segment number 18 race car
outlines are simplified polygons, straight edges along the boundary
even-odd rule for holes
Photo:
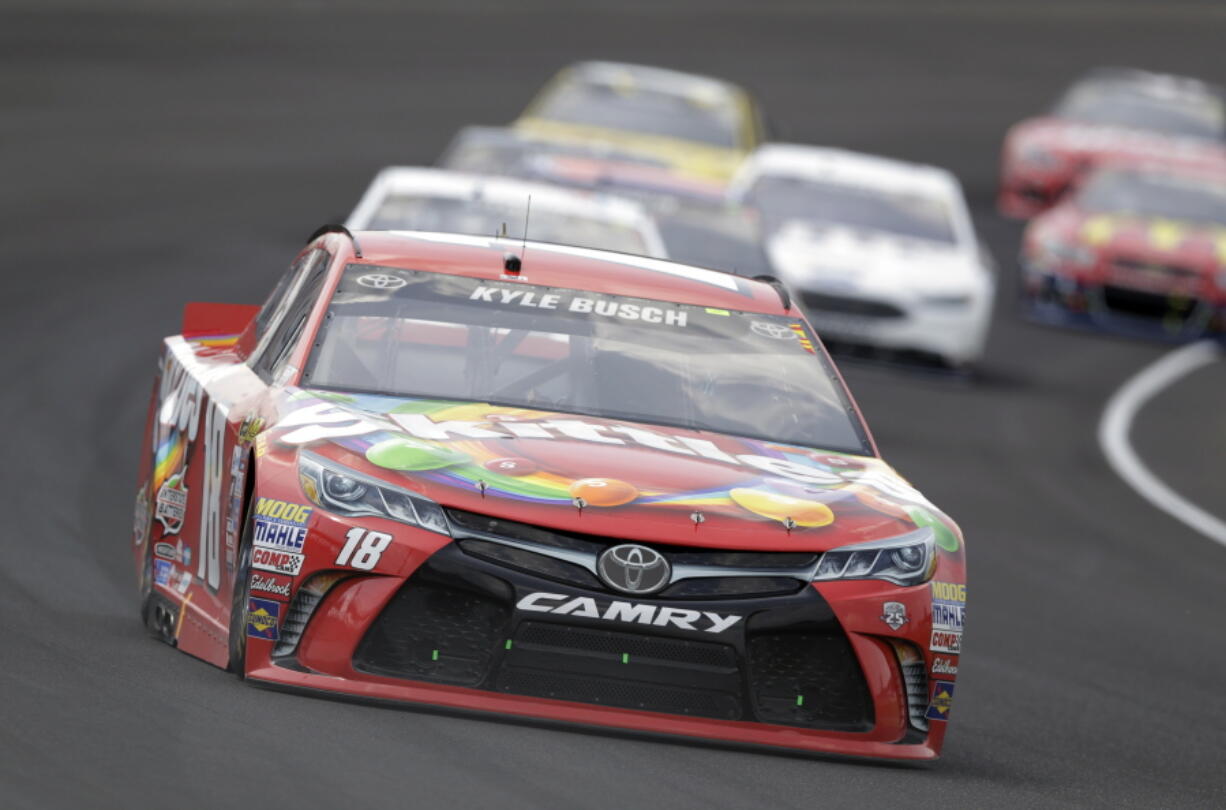
[[[166,339],[149,409],[134,526],[134,555],[146,624],[164,642],[264,686],[720,741],[898,759],[935,759],[946,735],[961,648],[966,594],[963,541],[954,524],[880,460],[868,430],[812,329],[778,286],[659,260],[532,242],[517,256],[502,240],[430,233],[350,233],[334,225],[316,234],[261,307],[189,303],[181,334]]]

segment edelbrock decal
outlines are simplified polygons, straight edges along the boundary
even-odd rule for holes
[[[614,600],[603,605],[595,598],[583,596],[575,597],[562,594],[543,592],[533,592],[520,599],[516,607],[524,611],[548,613],[617,622],[636,623],[660,627],[674,626],[684,630],[717,633],[724,632],[739,622],[744,616],[733,614],[721,614],[713,612]]]

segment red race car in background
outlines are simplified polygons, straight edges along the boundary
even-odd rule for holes
[[[1185,340],[1226,331],[1226,168],[1211,172],[1158,165],[1115,163],[1100,166],[1065,200],[1029,223],[1024,237],[1021,258],[1024,303],[1031,317],[1050,323],[1093,326],[1141,336]]]
[[[160,640],[265,686],[787,748],[901,759],[932,759],[941,751],[952,703],[963,634],[966,588],[963,542],[956,526],[881,460],[849,394],[810,326],[776,285],[663,261],[532,242],[517,257],[503,240],[442,234],[348,233],[334,225],[312,238],[262,308],[190,303],[181,335],[167,338],[148,413],[132,548],[146,622]]]
[[[1226,112],[1221,89],[1195,79],[1152,73],[1139,70],[1114,68],[1093,70],[1070,87],[1049,114],[1022,121],[1011,128],[1004,141],[998,207],[1005,216],[1028,218],[1055,204],[1081,173],[1103,159],[1157,159],[1188,164],[1226,164]]]

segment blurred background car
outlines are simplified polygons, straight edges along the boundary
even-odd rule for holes
[[[668,259],[667,251],[652,218],[634,201],[617,199],[607,195],[582,194],[547,185],[447,171],[435,168],[387,167],[377,175],[346,222],[351,230],[413,230],[525,239],[525,227],[533,240]]]
[[[1215,172],[1168,166],[1119,162],[1098,167],[1078,190],[1031,222],[1025,233],[1020,260],[1023,274],[1023,300],[1031,317],[1057,324],[1094,326],[1141,336],[1183,340],[1226,330],[1226,167]]]
[[[1185,162],[1226,162],[1226,114],[1222,89],[1197,79],[1124,68],[1101,68],[1091,71],[1071,85],[1049,113],[1022,121],[1008,130],[1003,147],[998,208],[1006,216],[1024,218],[1033,216],[1056,202],[1082,172],[1101,159],[1124,157],[1173,160]]]
[[[769,260],[802,303],[825,343],[864,346],[961,369],[973,366],[982,356],[990,322],[995,289],[994,262],[978,241],[957,179],[947,170],[838,149],[768,143],[747,160],[732,183],[731,196],[761,211]]]
[[[534,136],[565,141],[606,143],[619,148],[658,157],[686,173],[727,180],[741,159],[763,139],[764,125],[757,104],[745,90],[725,80],[660,68],[614,62],[592,61],[570,65],[550,80],[512,126],[518,131]]]
[[[471,126],[460,129],[438,161],[439,166],[453,170],[513,176],[591,192],[608,193],[638,201],[652,214],[671,260],[752,277],[774,273],[763,249],[757,212],[728,199],[724,182],[686,175],[662,160],[596,143],[563,143],[528,136],[507,128]]]

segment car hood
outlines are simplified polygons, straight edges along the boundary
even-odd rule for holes
[[[899,535],[920,527],[931,527],[943,549],[958,550],[958,528],[880,459],[705,432],[571,414],[486,404],[290,389],[286,390],[282,419],[260,438],[265,453],[288,454],[307,451],[427,497],[445,506],[557,529],[595,535],[697,546],[769,550],[820,550]]]
[[[1160,262],[1183,266],[1189,276],[1209,271],[1226,263],[1226,227],[1159,217],[1148,217],[1125,213],[1081,213],[1054,217],[1047,229],[1063,234],[1106,255],[1140,261]]]
[[[974,256],[958,246],[920,240],[903,239],[840,227],[817,227],[798,221],[782,225],[766,242],[771,263],[785,282],[797,289],[837,293],[876,290],[900,291],[905,290],[935,294],[964,291],[982,281],[983,273]]]

